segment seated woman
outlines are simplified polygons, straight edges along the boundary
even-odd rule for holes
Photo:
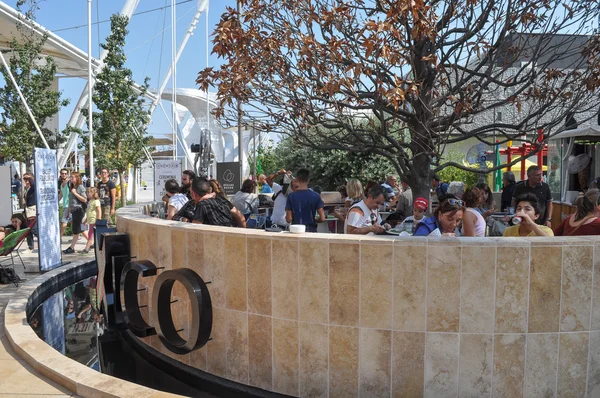
[[[165,196],[168,197],[167,204],[167,213],[166,220],[172,220],[174,216],[188,201],[187,195],[180,193],[181,190],[178,183],[175,179],[170,179],[165,182],[165,189],[166,193]]]
[[[254,192],[256,186],[256,182],[247,178],[242,184],[240,191],[236,192],[231,201],[231,202],[244,216],[247,221],[250,215],[258,213],[259,201],[258,196]]]
[[[535,220],[540,217],[540,211],[537,198],[533,193],[526,193],[515,198],[515,216],[521,217],[521,221],[519,224],[506,228],[503,236],[507,237],[540,236],[554,236],[552,229],[548,227],[536,224]]]
[[[497,211],[496,206],[491,189],[487,183],[479,183],[476,187],[482,191],[483,195],[483,200],[480,206],[477,210],[481,213],[484,218],[488,218],[490,216],[496,211]]]
[[[433,215],[420,222],[417,226],[413,235],[416,236],[455,236],[456,229],[461,222],[465,210],[463,201],[458,199],[453,194],[447,194],[439,196],[439,203],[435,210]]]
[[[486,224],[485,219],[477,209],[484,203],[484,191],[476,187],[467,190],[463,196],[466,207],[466,212],[464,213],[463,224],[463,235],[466,237],[485,237]]]
[[[4,242],[5,237],[9,235],[13,232],[27,228],[27,224],[23,215],[19,213],[14,213],[11,218],[11,224],[4,227],[0,227],[0,247],[2,247]]]
[[[600,198],[600,191],[597,189],[589,189],[584,196],[577,199],[576,203],[577,211],[562,222],[554,231],[554,236],[568,236],[591,235],[600,235],[600,220],[597,216],[600,212],[600,206],[598,202]]]

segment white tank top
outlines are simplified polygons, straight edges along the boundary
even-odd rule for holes
[[[376,210],[374,211],[369,209],[362,199],[360,202],[351,206],[348,212],[348,216],[344,225],[344,234],[347,234],[347,227],[349,223],[356,228],[360,228],[372,225],[371,214],[375,214],[374,215],[376,222],[380,222],[381,220]],[[359,213],[354,212],[354,214],[350,215],[350,211],[354,208],[360,208],[363,213],[362,218]],[[349,217],[353,217],[353,219],[349,221]]]
[[[485,237],[485,230],[486,224],[485,220],[481,214],[476,210],[472,208],[466,208],[467,211],[471,213],[476,214],[475,215],[477,219],[475,226],[475,230],[477,238],[478,237]]]

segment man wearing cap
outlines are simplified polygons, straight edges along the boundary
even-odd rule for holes
[[[416,228],[416,225],[425,218],[425,213],[428,209],[429,205],[429,201],[425,198],[419,197],[414,200],[413,207],[413,215],[406,217],[399,229],[402,230],[404,229],[404,224],[407,222],[413,222],[413,229]]]

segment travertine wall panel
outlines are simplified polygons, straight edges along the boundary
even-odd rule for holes
[[[147,344],[190,366],[241,383],[294,396],[311,397],[456,397],[505,396],[516,397],[581,396],[596,397],[600,392],[600,237],[527,239],[499,238],[488,239],[357,237],[329,234],[295,235],[174,223],[131,214],[118,216],[119,230],[130,234],[132,254],[166,268],[192,268],[207,282],[213,305],[212,339],[201,349],[181,357],[167,352],[156,337],[144,339]],[[174,320],[184,338],[189,330],[189,300],[177,283],[173,291]],[[148,305],[155,277],[140,278],[139,304]],[[150,323],[149,313],[144,307],[143,313]]]

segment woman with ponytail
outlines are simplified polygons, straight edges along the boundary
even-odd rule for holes
[[[597,215],[600,215],[600,191],[597,189],[589,189],[584,196],[578,198],[576,203],[577,211],[562,222],[554,231],[554,236],[598,235],[600,235],[600,220]]]

